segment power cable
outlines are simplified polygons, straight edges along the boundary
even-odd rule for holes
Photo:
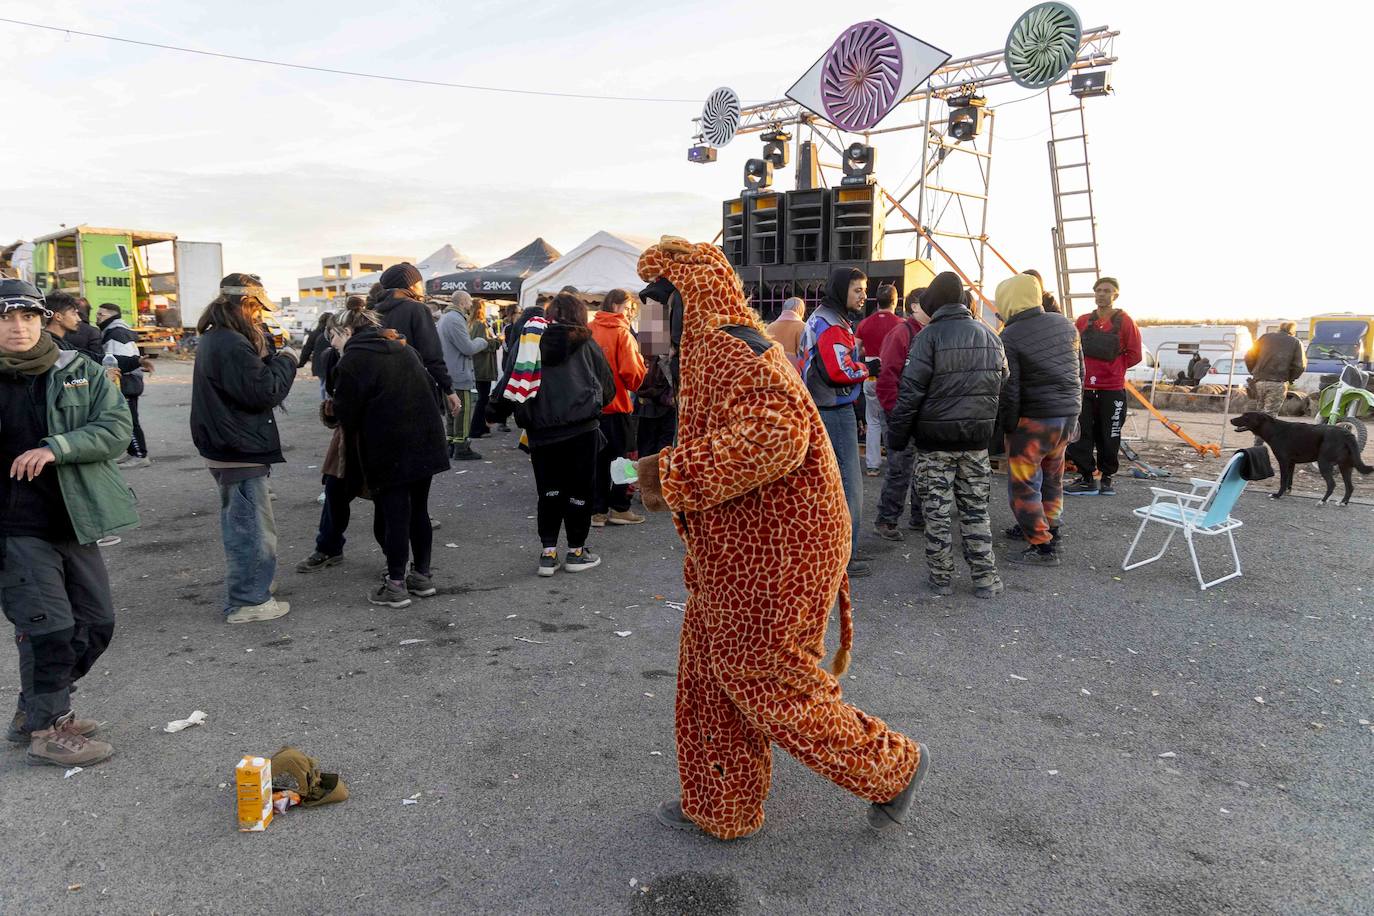
[[[404,77],[315,66],[178,46],[0,17],[1,23],[163,50],[306,71],[361,78],[473,91],[599,101],[699,104],[700,99],[665,98],[605,95],[511,88]]]

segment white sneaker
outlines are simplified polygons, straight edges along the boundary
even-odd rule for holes
[[[125,469],[139,469],[153,466],[150,458],[145,457],[131,457],[129,461],[123,463],[122,466]]]
[[[225,617],[225,622],[231,624],[238,624],[271,620],[284,616],[289,612],[290,606],[289,602],[279,602],[274,598],[270,598],[267,602],[253,606],[237,608]]]

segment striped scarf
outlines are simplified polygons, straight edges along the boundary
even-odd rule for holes
[[[534,398],[538,392],[541,380],[541,357],[540,346],[542,335],[550,323],[547,318],[536,316],[526,321],[519,336],[515,362],[502,396],[517,403],[523,403]]]

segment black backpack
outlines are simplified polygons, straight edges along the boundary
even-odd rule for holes
[[[1107,362],[1114,361],[1121,352],[1120,335],[1123,312],[1114,308],[1111,318],[1111,331],[1100,330],[1095,319],[1090,316],[1090,321],[1081,333],[1082,351],[1084,356]]]

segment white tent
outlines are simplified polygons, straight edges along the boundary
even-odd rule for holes
[[[438,276],[477,267],[476,263],[449,244],[445,244],[441,248],[419,262],[415,265],[425,280]],[[382,275],[378,272],[359,276],[349,281],[346,288],[348,294],[366,294]]]
[[[519,302],[521,309],[533,306],[540,293],[556,293],[565,286],[572,285],[584,294],[599,295],[615,288],[623,288],[635,292],[643,286],[636,271],[639,256],[654,243],[647,239],[603,231],[598,231],[566,254],[523,281]]]

